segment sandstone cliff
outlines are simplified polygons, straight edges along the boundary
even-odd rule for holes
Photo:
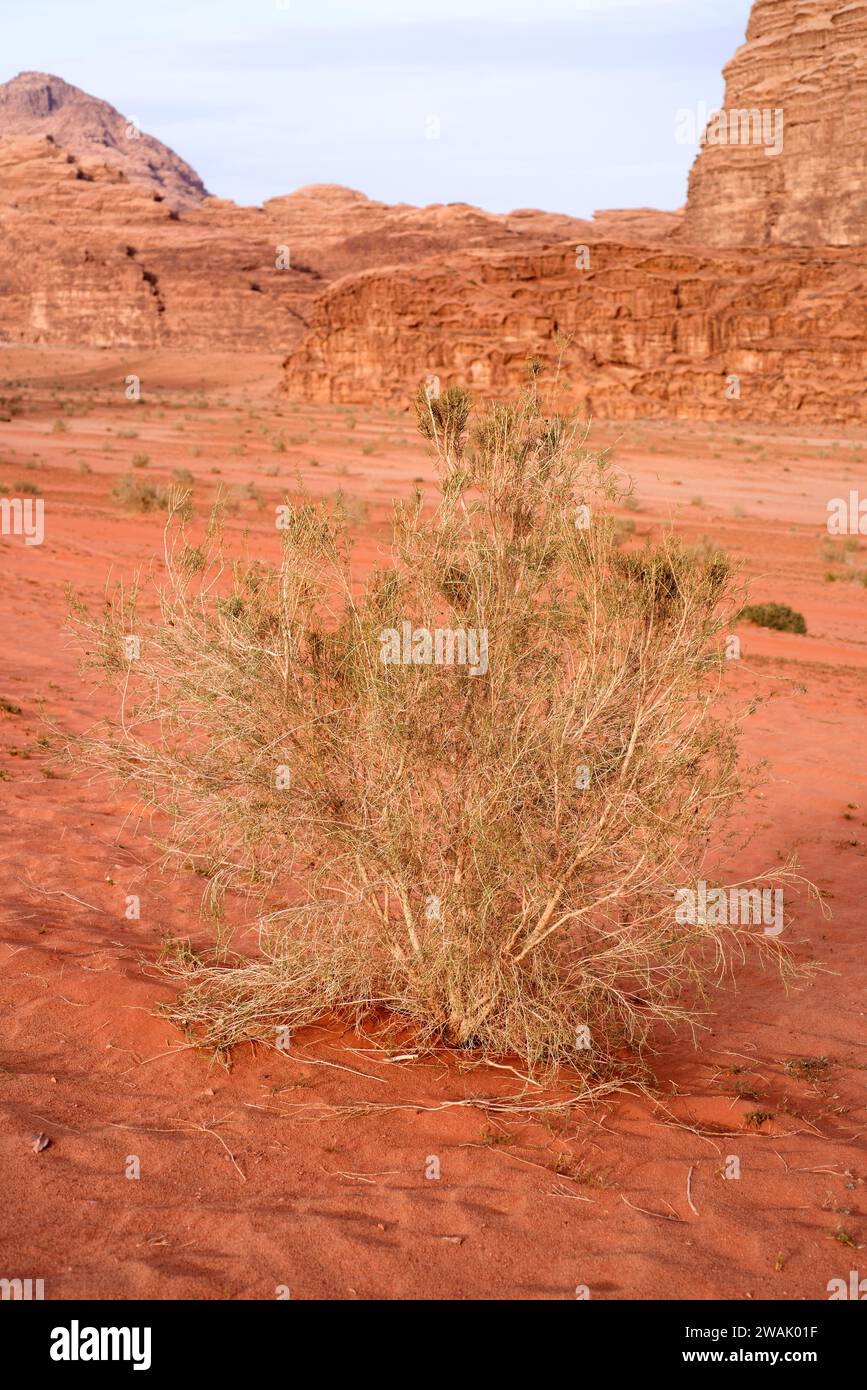
[[[726,85],[722,122],[711,123],[707,138],[725,142],[705,145],[696,160],[690,177],[684,236],[692,242],[708,246],[761,246],[770,244],[851,246],[867,244],[867,0],[755,0],[745,42],[725,69]],[[759,128],[754,114],[762,116],[769,143],[740,143],[745,131],[754,142]],[[781,122],[782,149],[773,154],[774,129]]]
[[[714,126],[727,142],[707,145],[694,162],[685,217],[640,244],[645,215],[599,217],[587,234],[590,265],[577,269],[573,244],[535,255],[454,258],[413,268],[349,276],[326,291],[314,309],[311,331],[285,364],[285,389],[297,398],[356,401],[407,398],[420,378],[435,373],[443,385],[463,381],[482,393],[517,391],[530,355],[551,363],[563,346],[567,397],[587,410],[604,415],[692,415],[713,418],[836,421],[867,420],[863,385],[867,363],[867,253],[857,249],[867,244],[867,0],[755,0],[746,41],[726,70],[725,121]]]
[[[635,248],[601,241],[591,247],[589,267],[577,269],[571,243],[528,255],[478,255],[432,260],[418,266],[353,276],[336,283],[315,305],[312,329],[285,364],[285,389],[293,399],[346,402],[385,401],[404,404],[419,381],[434,374],[442,384],[464,383],[481,395],[515,393],[526,380],[527,358],[540,357],[550,381],[559,358],[564,400],[590,414],[613,417],[660,416],[780,420],[867,420],[863,383],[867,369],[867,251],[768,251],[759,258],[747,252],[696,251],[665,246]]]

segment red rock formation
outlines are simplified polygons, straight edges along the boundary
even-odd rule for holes
[[[0,139],[0,234],[4,246],[0,274],[4,311],[0,321],[0,341],[136,346],[250,347],[285,352],[302,338],[314,298],[334,279],[350,271],[417,262],[432,255],[473,248],[529,250],[570,235],[583,242],[593,230],[589,222],[528,210],[499,217],[462,204],[422,208],[381,204],[351,190],[328,185],[311,186],[252,209],[210,197],[196,208],[180,213],[158,194],[104,161],[80,159],[45,138]],[[657,230],[666,233],[671,223],[663,217]]]
[[[295,399],[404,402],[423,376],[466,382],[481,393],[516,391],[531,355],[551,364],[561,352],[566,396],[587,410],[606,415],[687,415],[760,419],[863,420],[867,345],[867,256],[861,206],[867,195],[861,131],[867,115],[862,69],[867,31],[867,0],[756,0],[746,42],[727,70],[726,112],[762,110],[783,112],[783,148],[776,156],[757,146],[709,145],[695,161],[686,215],[641,209],[600,213],[590,222],[526,209],[499,217],[462,204],[422,208],[383,205],[349,189],[317,184],[251,209],[213,198],[180,210],[126,164],[77,156],[51,139],[0,139],[1,341],[287,350],[285,387]],[[0,88],[16,120],[60,120],[33,74]],[[67,138],[79,139],[81,122],[72,121]],[[72,99],[58,111],[80,109]]]
[[[139,130],[133,120],[123,116],[111,105],[52,75],[25,71],[0,87],[0,137],[50,136],[67,151],[84,160],[105,162],[125,173],[129,179],[144,184],[164,197],[175,208],[195,207],[208,195],[202,181],[190,166],[161,142]]]
[[[0,140],[0,295],[5,309],[0,320],[0,341],[107,346],[202,345],[273,348],[293,345],[302,332],[304,308],[319,288],[311,274],[276,272],[272,229],[262,212],[234,209],[230,212],[209,200],[198,211],[181,215],[145,187],[104,164],[83,163],[45,139]]]
[[[286,390],[296,397],[353,401],[406,399],[419,379],[433,372],[444,384],[462,380],[484,393],[516,391],[530,355],[552,363],[561,333],[570,336],[564,359],[571,400],[588,410],[607,415],[686,415],[781,420],[867,420],[863,385],[867,363],[867,253],[849,249],[867,244],[867,154],[863,143],[867,121],[867,0],[755,0],[747,40],[728,67],[724,117],[713,129],[729,143],[707,145],[694,163],[685,218],[664,224],[647,213],[599,217],[585,238],[591,247],[590,268],[576,272],[572,245],[533,256],[476,257],[345,278],[316,303],[311,332],[286,363]],[[767,153],[763,144],[733,145],[747,128],[771,146],[782,132],[780,153]],[[739,377],[739,400],[724,390],[729,377]],[[649,231],[657,244],[635,245]]]
[[[496,254],[432,260],[417,266],[347,277],[333,286],[316,303],[311,331],[285,364],[285,389],[293,400],[405,403],[419,381],[432,374],[441,384],[464,383],[480,394],[514,394],[526,380],[526,360],[539,356],[551,381],[559,357],[564,399],[591,414],[611,417],[670,416],[780,420],[867,420],[863,383],[867,369],[867,251],[701,252],[667,246],[633,247],[602,242],[592,245],[588,269],[577,269],[571,243],[530,255]]]
[[[851,246],[867,244],[867,0],[755,0],[745,42],[725,69],[724,122],[710,122],[708,140],[725,137],[726,143],[706,144],[696,159],[690,178],[684,234],[691,242],[708,246],[760,246],[770,244]],[[732,113],[766,113],[766,135],[773,131],[777,112],[782,111],[782,151],[768,154],[761,144],[731,144],[744,126]]]

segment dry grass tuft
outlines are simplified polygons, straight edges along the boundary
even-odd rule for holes
[[[418,494],[395,506],[392,555],[361,582],[353,572],[345,510],[303,500],[291,507],[279,565],[224,558],[218,514],[203,541],[192,545],[176,516],[169,520],[158,620],[146,622],[137,615],[137,589],[114,591],[100,617],[74,612],[93,663],[122,694],[122,717],[92,731],[79,750],[101,771],[112,770],[170,820],[167,855],[205,874],[207,904],[219,924],[226,892],[242,892],[258,920],[258,953],[249,959],[220,944],[205,958],[174,950],[164,967],[182,988],[167,1013],[191,1037],[215,1049],[292,1030],[331,1013],[357,1024],[388,1018],[420,1047],[452,1046],[482,1058],[516,1054],[529,1075],[551,1078],[564,1063],[579,1068],[589,1082],[639,1074],[641,1052],[659,1026],[696,1025],[706,990],[751,946],[786,962],[778,942],[753,928],[675,921],[675,889],[700,875],[714,825],[738,795],[736,725],[714,711],[725,668],[723,637],[736,605],[728,564],[719,554],[693,554],[667,535],[659,545],[623,553],[621,530],[605,506],[624,497],[608,457],[587,447],[587,430],[572,419],[544,415],[534,381],[520,401],[472,410],[464,390],[416,401],[420,427],[437,454],[442,495],[432,516]],[[423,629],[478,634],[475,664],[430,663]],[[411,664],[384,664],[381,655],[406,619],[413,634]],[[140,659],[125,658],[123,636],[141,634]]]

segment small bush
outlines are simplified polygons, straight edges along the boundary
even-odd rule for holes
[[[804,616],[786,605],[775,603],[767,603],[759,605],[748,605],[742,608],[738,616],[759,626],[799,634],[806,634],[807,628]]]
[[[222,504],[229,512],[237,512],[245,501],[253,501],[261,511],[266,506],[264,494],[255,482],[249,481],[230,488],[228,494],[223,497]]]
[[[699,879],[716,819],[743,794],[734,717],[715,710],[725,672],[724,636],[730,624],[732,576],[722,557],[687,550],[672,537],[625,555],[611,507],[624,497],[608,455],[588,448],[586,428],[573,419],[544,415],[533,383],[519,402],[489,404],[471,418],[468,395],[454,386],[430,402],[420,391],[416,414],[440,471],[440,498],[432,516],[417,492],[396,506],[391,562],[358,579],[344,507],[299,500],[289,508],[279,565],[224,554],[219,510],[201,547],[189,545],[183,525],[168,532],[158,618],[138,611],[138,590],[118,589],[92,619],[80,605],[74,617],[94,666],[123,696],[124,718],[110,719],[77,746],[85,761],[134,785],[136,796],[169,817],[168,855],[197,867],[209,881],[206,900],[220,931],[226,893],[246,894],[260,949],[251,959],[219,946],[209,955],[164,963],[181,988],[167,1015],[203,1045],[221,1049],[338,1014],[354,1025],[388,1020],[419,1049],[446,1045],[481,1060],[510,1054],[536,1076],[570,1063],[596,1088],[641,1074],[641,1053],[660,1027],[694,1026],[708,991],[748,946],[786,962],[777,940],[742,926],[677,921],[674,888]],[[485,661],[429,661],[432,631],[485,637]],[[382,661],[406,622],[410,629],[409,661]],[[125,661],[121,638],[130,631],[143,634],[141,659]],[[590,525],[579,525],[575,507],[589,507]]]
[[[191,504],[189,494],[136,478],[130,472],[121,476],[114,487],[112,495],[115,500],[122,505],[141,512],[172,511],[180,516],[189,515],[191,511]]]
[[[133,468],[144,468],[150,465],[150,457],[145,453],[140,452],[133,454],[131,462]]]

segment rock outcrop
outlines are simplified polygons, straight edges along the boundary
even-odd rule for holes
[[[746,41],[728,67],[725,106],[713,129],[726,143],[707,143],[693,165],[686,213],[662,230],[646,213],[600,216],[588,231],[589,265],[576,267],[574,246],[562,245],[535,256],[472,257],[347,277],[327,290],[315,306],[311,331],[285,364],[285,389],[296,398],[349,401],[405,400],[421,377],[437,375],[442,385],[462,381],[484,394],[517,391],[529,356],[552,362],[561,351],[568,398],[590,412],[614,416],[675,415],[776,420],[863,421],[867,418],[864,384],[867,359],[867,234],[867,0],[755,0]],[[641,235],[646,226],[656,230],[654,244]]]
[[[188,164],[164,144],[139,129],[133,117],[124,117],[112,106],[53,75],[37,72],[23,72],[0,87],[0,137],[49,136],[66,151],[83,160],[104,162],[121,171],[132,181],[146,185],[176,209],[196,207],[208,194],[200,178]]]
[[[691,174],[683,235],[691,242],[706,246],[850,246],[867,244],[867,0],[754,0],[745,42],[725,69],[726,87],[721,120],[711,121]]]
[[[593,231],[590,222],[528,209],[500,217],[462,204],[421,208],[379,203],[349,189],[322,184],[269,200],[261,209],[212,198],[181,212],[162,195],[104,160],[81,159],[49,138],[0,138],[0,298],[0,341],[116,346],[233,347],[286,352],[302,339],[316,296],[339,276],[378,266],[398,266],[463,249],[528,251],[569,236],[583,242]],[[673,219],[662,214],[651,230],[665,236]],[[642,233],[647,235],[647,215],[641,216]]]
[[[405,403],[419,381],[435,375],[442,385],[462,382],[481,395],[513,395],[526,381],[527,359],[539,357],[551,381],[559,361],[563,399],[590,414],[616,418],[666,416],[790,421],[867,421],[864,381],[867,370],[867,251],[769,251],[762,254],[621,245],[602,241],[591,246],[588,266],[578,267],[571,243],[528,255],[499,254],[441,258],[398,270],[368,272],[339,281],[316,302],[311,330],[285,364],[285,389],[293,400]]]

